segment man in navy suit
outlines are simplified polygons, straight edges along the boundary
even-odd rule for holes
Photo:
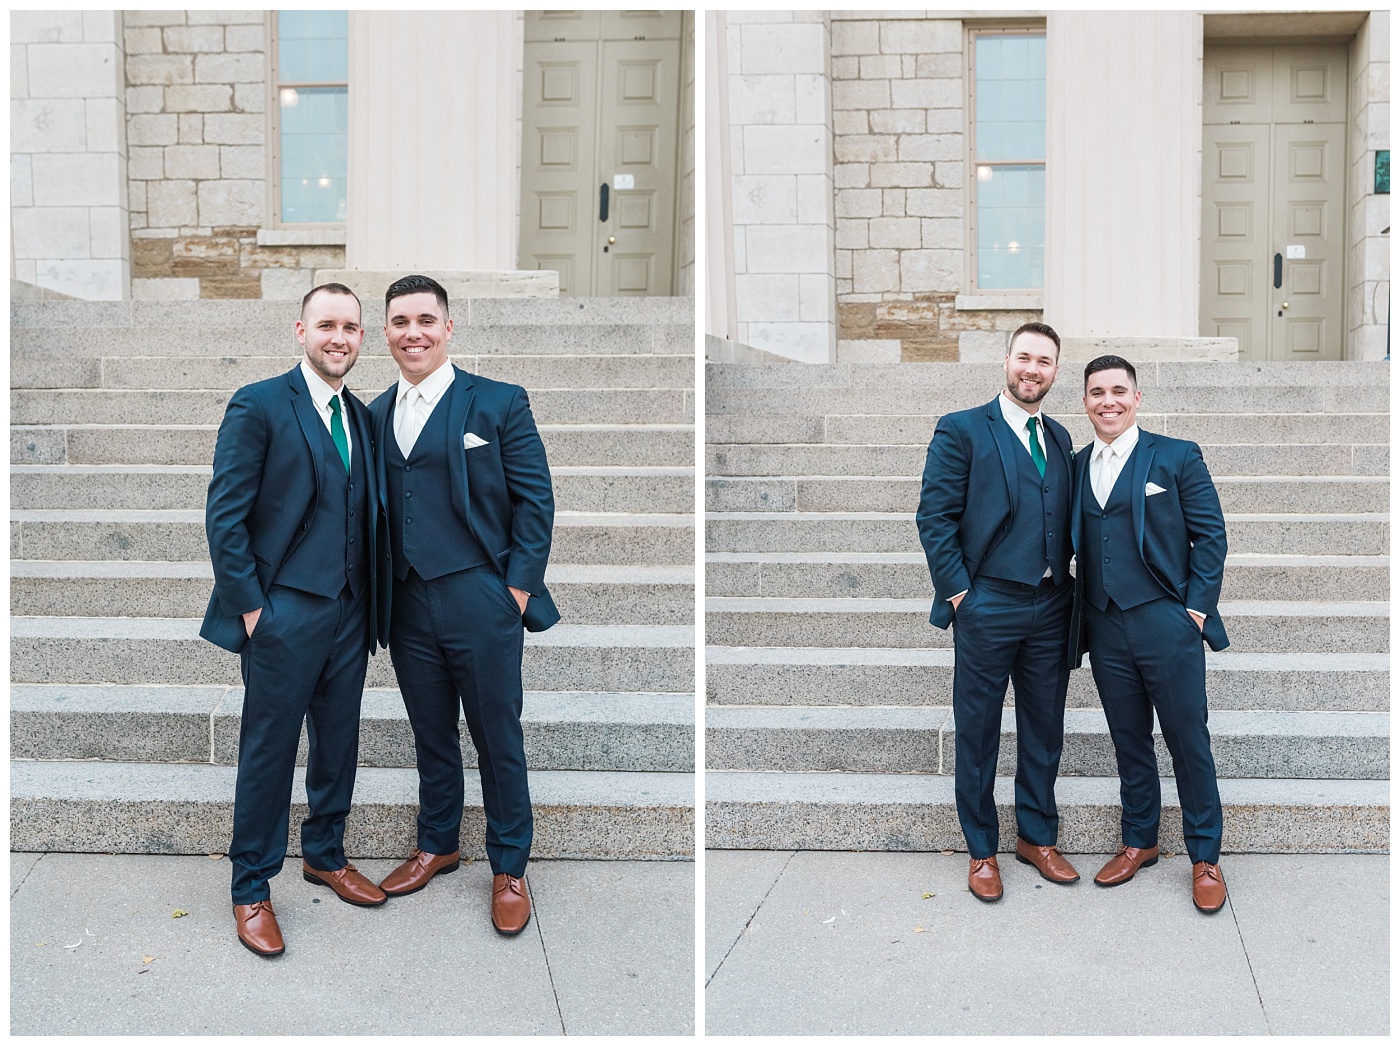
[[[955,795],[959,819],[970,853],[969,890],[982,901],[997,901],[1003,893],[997,858],[999,827],[993,790],[1007,681],[1014,681],[1017,740],[1015,791],[1018,860],[1032,865],[1049,881],[1068,884],[1080,876],[1056,847],[1059,824],[1054,789],[1063,743],[1063,720],[1069,673],[1068,640],[1072,602],[1070,563],[1071,444],[1068,432],[1039,409],[1058,372],[1059,337],[1048,324],[1026,323],[1012,335],[1004,362],[1006,386],[989,404],[940,417],[928,451],[916,521],[936,592],[929,622],[954,631]]]
[[[218,433],[206,506],[206,527],[215,584],[200,635],[240,656],[244,689],[230,857],[235,920],[240,942],[259,955],[280,955],[285,947],[270,900],[269,882],[285,860],[294,768],[303,719],[310,743],[305,781],[309,812],[301,828],[304,877],[355,905],[376,906],[388,898],[345,860],[343,838],[356,772],[360,705],[368,658],[374,647],[375,539],[373,449],[367,409],[345,390],[343,379],[355,362],[363,337],[359,300],[347,286],[327,283],[306,294],[295,330],[305,358],[288,373],[243,387],[232,396]]]
[[[422,890],[432,877],[457,869],[464,791],[458,715],[462,710],[478,756],[486,824],[486,849],[494,876],[491,911],[494,928],[506,936],[520,933],[530,919],[530,901],[524,878],[533,832],[521,723],[523,630],[542,631],[560,619],[543,581],[552,538],[554,504],[549,465],[523,388],[460,371],[447,361],[452,329],[446,292],[434,279],[415,275],[397,281],[386,292],[386,339],[402,376],[371,404],[384,534],[378,628],[381,642],[389,646],[414,735],[421,786],[416,849],[380,885],[391,896]]]
[[[1101,886],[1116,886],[1157,861],[1161,795],[1153,738],[1154,708],[1173,762],[1187,851],[1193,864],[1192,902],[1204,913],[1218,912],[1226,900],[1226,887],[1218,865],[1222,831],[1222,812],[1208,730],[1203,641],[1218,652],[1229,644],[1218,610],[1227,546],[1226,530],[1218,495],[1196,443],[1148,433],[1135,424],[1141,396],[1132,364],[1117,356],[1103,356],[1086,365],[1084,405],[1097,437],[1076,462],[1073,535],[1078,571],[1073,637],[1076,668],[1087,651],[1116,752],[1120,778],[1123,846],[1094,879]]]

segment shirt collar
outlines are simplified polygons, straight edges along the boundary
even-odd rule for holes
[[[456,378],[449,360],[420,381],[416,386],[425,402],[432,407]],[[415,387],[401,375],[399,379],[395,402],[401,405],[408,390]]]
[[[1027,421],[1033,417],[1040,419],[1042,429],[1043,427],[1044,412],[1033,414],[1027,411],[1019,404],[1014,401],[1004,390],[998,397],[1003,416],[1007,423],[1019,431],[1025,430]]]
[[[1114,453],[1125,459],[1134,449],[1139,437],[1139,429],[1135,422],[1114,440],[1112,444],[1106,444],[1096,435],[1094,439],[1093,457],[1100,460],[1105,450],[1112,449]]]
[[[335,396],[341,394],[345,391],[343,383],[340,390],[333,389],[303,358],[299,365],[313,401],[318,409],[323,413],[327,413],[329,409],[329,401]]]

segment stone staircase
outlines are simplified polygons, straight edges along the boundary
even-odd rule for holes
[[[928,442],[940,414],[984,403],[1005,383],[999,365],[971,364],[780,366],[713,364],[707,368],[706,844],[714,848],[965,850],[953,801],[952,635],[927,624],[932,588],[913,519]],[[1226,852],[1388,851],[1389,841],[1389,365],[1385,363],[1153,363],[1140,367],[1143,428],[1199,442],[1224,504],[1230,545],[1220,609],[1233,643],[1227,651],[1206,654],[1213,743],[1224,804]],[[1072,673],[1060,780],[1061,844],[1069,852],[1110,852],[1120,840],[1116,763],[1089,666]],[[1077,449],[1093,438],[1081,405],[1082,364],[1065,363],[1045,408],[1069,428]],[[1015,751],[1014,693],[1004,718],[997,791],[1004,850],[1014,844],[1012,793]],[[1164,849],[1182,849],[1180,818],[1168,755],[1159,735]]]
[[[11,845],[16,850],[219,853],[228,845],[242,698],[237,658],[197,637],[212,579],[202,513],[217,428],[234,387],[288,370],[300,355],[292,333],[296,303],[259,301],[83,302],[13,302],[11,342]],[[468,370],[525,385],[550,458],[558,512],[548,581],[564,620],[549,632],[526,635],[524,721],[539,857],[688,858],[694,846],[694,545],[693,302],[689,299],[535,299],[466,299],[454,305],[453,360]],[[413,845],[417,784],[411,733],[387,651],[369,662],[355,800],[346,845],[355,857],[399,856]],[[367,403],[397,377],[382,336],[383,303],[364,301],[365,346],[347,384]],[[468,770],[463,846],[480,853],[484,829],[477,773]],[[293,827],[305,813],[300,769],[294,794]],[[464,757],[475,767],[475,754],[463,727]]]

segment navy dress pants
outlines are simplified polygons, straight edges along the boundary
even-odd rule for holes
[[[1049,578],[1037,586],[978,576],[961,602],[953,620],[955,657],[953,696],[955,731],[955,797],[959,819],[972,859],[988,858],[998,851],[999,830],[994,791],[1003,709],[1008,681],[1014,682],[1017,743],[1015,802],[1018,836],[1035,845],[1056,845],[1059,825],[1054,789],[1063,745],[1064,712],[1069,675],[1068,634],[1073,597],[1073,579],[1057,585]]]
[[[354,597],[348,584],[335,599],[274,585],[269,590],[257,626],[240,653],[245,694],[241,725],[230,859],[232,866],[232,900],[239,905],[270,898],[269,880],[280,871],[287,852],[291,792],[302,723],[306,723],[309,746],[306,774],[308,814],[301,827],[302,853],[307,863],[320,871],[336,871],[346,864],[343,843],[345,821],[350,809],[357,765],[360,710],[368,657],[368,596]]]
[[[1153,735],[1154,708],[1171,758],[1182,811],[1185,844],[1192,862],[1218,863],[1222,833],[1222,812],[1208,730],[1204,650],[1200,630],[1181,603],[1166,597],[1124,611],[1110,601],[1104,612],[1086,603],[1087,636],[1093,674],[1115,749],[1119,768],[1123,843],[1136,848],[1157,846],[1161,809],[1161,792]]]
[[[490,565],[425,580],[411,569],[406,580],[394,582],[390,650],[414,735],[420,783],[417,847],[431,854],[446,854],[458,850],[464,799],[463,765],[458,721],[461,708],[477,753],[486,823],[486,849],[493,873],[523,877],[534,832],[521,727],[523,630],[520,608],[503,580]]]

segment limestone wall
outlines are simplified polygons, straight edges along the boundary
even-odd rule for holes
[[[1375,155],[1377,149],[1389,149],[1389,45],[1390,11],[1373,11],[1354,39],[1350,49],[1351,92],[1348,109],[1351,115],[1349,142],[1351,212],[1348,260],[1347,359],[1381,360],[1387,352],[1390,286],[1390,236],[1381,232],[1391,225],[1390,195],[1377,195],[1374,190]]]

